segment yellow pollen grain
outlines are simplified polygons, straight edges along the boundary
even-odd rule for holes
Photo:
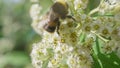
[[[81,4],[77,4],[79,5],[76,7],[81,8]]]
[[[60,27],[60,30],[64,30],[64,26],[62,24]]]
[[[79,55],[80,59],[79,57],[80,60],[85,60],[87,58],[85,56],[81,55]]]
[[[90,26],[86,26],[85,29],[85,31],[90,31],[91,29],[91,27]]]
[[[58,42],[54,41],[54,45],[57,45],[57,43]]]
[[[65,43],[65,39],[61,39],[61,43]]]
[[[92,20],[87,17],[85,20],[86,23],[90,23],[91,21]]]
[[[112,31],[112,34],[117,35],[118,34],[118,30],[116,29]]]
[[[65,51],[66,48],[62,47],[62,51]]]
[[[74,38],[70,40],[73,42],[76,42],[76,39]]]
[[[111,50],[111,47],[109,46],[108,45],[105,49],[109,51]]]
[[[69,27],[72,27],[73,26],[72,22],[71,22],[67,23],[68,28]]]
[[[56,60],[54,58],[51,62],[53,63],[51,64],[55,64],[56,62]]]
[[[75,63],[73,59],[71,59],[70,63],[73,64]]]
[[[109,33],[107,29],[105,29],[102,31],[102,35],[103,34],[105,35]]]
[[[77,37],[76,32],[72,32],[74,33],[71,33],[70,37],[72,38],[76,38]]]
[[[94,29],[97,30],[100,28],[99,25],[94,25]]]
[[[62,34],[62,37],[67,37],[67,34]]]

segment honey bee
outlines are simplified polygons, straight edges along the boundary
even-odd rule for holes
[[[41,22],[44,23],[43,28],[47,31],[51,33],[55,32],[55,29],[57,29],[57,33],[59,34],[59,30],[58,32],[60,24],[59,18],[56,18],[52,20],[53,19],[46,17],[48,18],[43,19],[46,20],[46,21]]]
[[[72,18],[74,20],[75,20],[72,16],[68,15],[68,4],[65,2],[58,1],[54,3],[50,9],[49,12],[48,11],[45,17],[46,18],[42,20],[47,20],[41,23],[45,23],[44,24],[43,28],[47,31],[51,33],[55,32],[56,28],[57,30],[58,35],[59,33],[60,20],[58,19]]]

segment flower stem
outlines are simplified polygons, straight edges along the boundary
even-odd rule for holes
[[[99,38],[105,42],[108,42],[109,40],[104,38],[98,34],[93,31],[90,31],[97,36]]]

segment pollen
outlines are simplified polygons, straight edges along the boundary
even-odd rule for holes
[[[65,43],[65,39],[61,39],[61,43]]]
[[[51,64],[56,64],[57,63],[55,59],[54,58],[51,62],[53,63]]]
[[[91,27],[90,26],[86,26],[85,29],[85,31],[90,31],[91,29]]]
[[[96,30],[98,30],[100,28],[99,25],[97,25],[97,24],[92,27]]]
[[[72,22],[68,22],[70,23],[67,23],[68,28],[69,27],[73,27],[73,26]]]
[[[103,29],[102,31],[102,35],[103,33],[104,35],[109,34],[109,31],[107,29]]]
[[[77,36],[75,32],[74,32],[72,33],[71,33],[70,37],[72,38],[76,38]]]
[[[85,20],[86,23],[92,22],[90,21],[92,20],[87,17]]]
[[[72,64],[74,64],[75,62],[72,58],[70,62]]]
[[[64,47],[62,47],[62,51],[65,51],[66,48]]]
[[[60,27],[61,32],[63,29],[64,31],[64,26],[62,24]]]
[[[87,58],[83,55],[79,55],[79,59],[81,60],[85,60]]]
[[[79,5],[76,7],[81,8],[81,4],[77,4]]]
[[[119,31],[116,29],[112,31],[112,34],[117,35]]]
[[[63,37],[67,37],[67,35],[66,34],[62,34]]]
[[[76,42],[76,39],[74,38],[70,40],[73,42]]]
[[[56,41],[52,42],[55,44],[53,45],[57,45],[57,42]]]
[[[106,46],[105,49],[109,51],[112,50],[110,46]]]

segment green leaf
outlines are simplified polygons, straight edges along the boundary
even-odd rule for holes
[[[89,0],[87,8],[85,9],[85,13],[88,13],[92,10],[96,8],[98,8],[96,7],[100,4],[100,0]]]
[[[102,41],[100,41],[97,37],[96,40],[93,46],[93,52],[92,56],[94,61],[93,68],[120,68],[120,58],[113,52],[109,54],[102,54],[102,52],[100,46],[102,46],[101,42],[102,43]]]
[[[103,67],[104,68],[120,68],[120,59],[115,56],[116,55],[113,56],[109,55],[109,56],[111,57],[107,57],[108,55],[100,54],[98,54],[98,56],[102,63]],[[118,61],[116,61],[116,58],[117,58]],[[114,63],[116,62],[117,64]]]
[[[93,66],[92,68],[100,68],[100,65],[98,61],[98,57],[94,54],[93,53],[92,57],[94,61]]]

